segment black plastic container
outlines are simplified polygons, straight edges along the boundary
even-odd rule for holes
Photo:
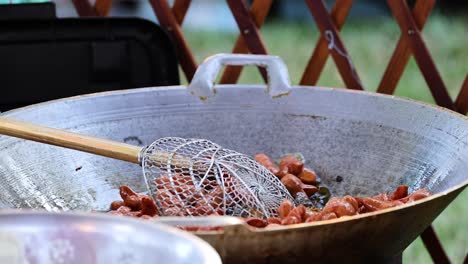
[[[88,93],[122,89],[156,86],[177,85],[179,81],[177,58],[173,44],[168,34],[157,25],[149,21],[135,18],[76,18],[56,19],[54,10],[48,3],[44,5],[14,5],[0,6],[0,111],[48,100]],[[35,14],[42,14],[34,18],[23,18]]]

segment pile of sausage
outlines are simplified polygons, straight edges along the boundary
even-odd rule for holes
[[[380,210],[393,207],[417,200],[422,199],[431,195],[427,190],[423,189],[418,190],[408,195],[408,186],[402,184],[391,194],[384,193],[371,197],[353,197],[348,195],[343,197],[332,197],[328,202],[323,209],[319,210],[309,209],[301,205],[296,207],[288,200],[283,201],[281,205],[278,209],[279,218],[268,218],[267,220],[257,219],[247,219],[246,222],[250,225],[256,227],[267,227],[281,225],[286,225],[313,222],[334,219],[346,216],[351,216]]]
[[[297,158],[293,155],[287,155],[282,158],[278,167],[272,160],[272,159],[265,154],[261,153],[254,156],[255,160],[279,178],[294,198],[300,193],[305,194],[308,198],[319,190],[316,186],[318,183],[318,178],[315,172],[312,170],[304,167],[304,163]]]
[[[153,199],[146,195],[138,194],[131,189],[130,187],[126,186],[120,186],[119,190],[122,201],[115,201],[111,203],[109,214],[126,216],[139,217],[139,218],[148,219],[161,214],[155,204]]]
[[[384,193],[371,197],[354,197],[349,195],[342,197],[332,197],[325,205],[322,209],[312,208],[307,208],[302,205],[295,207],[291,201],[285,200],[277,210],[278,216],[265,219],[257,218],[245,218],[246,223],[254,227],[261,228],[312,222],[332,219],[371,212],[393,207],[428,197],[432,194],[423,188],[408,195],[408,186],[401,185],[391,194]],[[291,194],[296,197],[300,194],[310,197],[318,191],[319,180],[316,174],[313,170],[304,167],[304,163],[293,155],[288,155],[282,158],[278,167],[266,154],[256,154],[255,159],[279,178]],[[120,186],[120,195],[123,201],[115,201],[111,203],[110,214],[136,217],[147,219],[161,215],[153,199],[148,196],[135,193],[132,189],[127,186]],[[184,227],[183,229],[190,231],[215,230],[221,229],[218,227]],[[219,215],[223,212],[206,212],[204,210],[202,215]],[[164,185],[164,181],[154,183],[157,185]],[[188,186],[179,186],[184,190],[188,188],[193,189]],[[210,192],[217,192],[215,188]]]
[[[278,217],[273,217],[265,219],[255,218],[245,218],[246,223],[256,228],[273,227],[281,225],[287,225],[312,222],[339,218],[345,216],[351,216],[380,210],[397,206],[427,197],[432,194],[423,188],[408,195],[408,186],[401,185],[391,194],[384,193],[371,197],[354,197],[350,196],[338,197],[332,197],[322,210],[306,208],[302,205],[295,207],[291,201],[285,200],[278,209]],[[149,196],[138,194],[126,186],[120,186],[120,195],[124,201],[116,201],[111,204],[111,214],[138,217],[145,219],[149,219],[159,215],[158,210],[153,200]],[[201,231],[216,230],[221,229],[218,227],[186,227],[182,229],[189,231]]]

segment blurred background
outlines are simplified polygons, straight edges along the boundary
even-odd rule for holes
[[[400,30],[385,1],[355,0],[342,32],[342,38],[366,90],[375,91],[386,68],[400,34]],[[468,70],[468,1],[437,1],[436,7],[426,23],[422,34],[438,69],[452,97],[456,97]],[[297,85],[320,35],[307,6],[303,0],[275,0],[265,23],[261,30],[261,35],[269,53],[283,58],[288,66],[292,83]],[[230,52],[239,33],[237,26],[225,1],[219,0],[193,0],[183,24],[183,30],[192,52],[199,63],[209,55],[221,52]],[[433,223],[436,231],[453,263],[461,263],[468,252],[468,191],[464,191]],[[395,92],[397,96],[407,97],[430,103],[434,101],[415,61],[411,58]],[[157,20],[147,0],[115,0],[109,16],[127,16],[143,18],[157,23]],[[432,261],[419,238],[404,253],[404,263],[428,263]],[[329,59],[318,83],[319,86],[345,87],[333,61]],[[57,17],[73,17],[78,16],[70,0],[56,0]],[[246,68],[241,76],[240,83],[261,83],[262,79],[255,68]],[[0,4],[19,3],[47,2],[43,0],[0,0]],[[335,1],[325,1],[330,9]],[[181,71],[182,84],[188,83]]]

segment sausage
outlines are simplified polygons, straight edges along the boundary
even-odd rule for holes
[[[159,212],[153,200],[149,197],[145,195],[146,196],[141,196],[141,213],[144,215],[152,216],[159,215]]]
[[[291,174],[287,174],[281,178],[281,182],[285,185],[286,189],[295,197],[296,197],[297,193],[301,192],[302,193],[309,197],[310,196],[317,192],[318,192],[318,188],[315,186],[302,183],[302,181],[297,177]]]
[[[364,205],[362,205],[359,207],[358,214],[360,214],[367,213],[368,211]]]
[[[355,211],[358,211],[359,207],[359,204],[357,200],[353,197],[349,195],[347,195],[343,197],[344,201],[345,201],[351,205]]]
[[[115,211],[123,215],[129,215],[130,211],[131,213],[131,208],[127,206],[122,206]]]
[[[133,211],[128,213],[127,216],[136,217],[138,218],[142,216],[143,215],[141,211],[142,210],[137,210],[139,211]]]
[[[185,207],[185,204],[182,202],[174,195],[170,192],[165,190],[157,190],[155,194],[155,199],[160,205],[165,210],[172,207],[181,208]]]
[[[206,195],[205,194],[205,199],[199,199],[197,203],[193,206],[188,209],[192,216],[206,216],[211,214],[220,215],[224,215],[223,191],[220,186],[215,189]]]
[[[302,188],[302,184],[303,184],[300,180],[300,179],[295,176],[291,174],[286,174],[281,178],[281,182],[285,185],[286,189],[291,193],[291,195],[295,197],[298,192],[304,192],[304,190]]]
[[[293,216],[289,216],[285,218],[284,218],[281,223],[283,225],[287,225],[298,224],[302,222],[297,218],[298,217]]]
[[[214,213],[216,213],[215,212],[212,207],[203,203],[197,203],[197,204],[193,211],[192,216],[205,216],[210,215]]]
[[[173,174],[170,178],[168,175],[164,175],[155,179],[154,183],[157,189],[176,190],[176,187],[193,185],[193,183],[192,178],[188,175],[184,175],[179,173],[177,174]]]
[[[383,201],[379,200],[369,197],[365,197],[361,199],[364,206],[368,212],[371,212],[380,210],[397,206],[403,204],[403,202],[397,200],[395,201]]]
[[[397,200],[405,197],[408,196],[408,186],[406,185],[401,185],[397,187],[397,188],[393,193],[388,196],[390,200]]]
[[[321,219],[322,220],[329,220],[338,218],[336,214],[332,212],[324,214],[322,214]]]
[[[312,185],[305,184],[301,184],[301,187],[308,197],[309,197],[316,193],[317,191],[318,193],[318,188],[316,186]]]
[[[141,208],[141,201],[138,195],[130,195],[132,196],[127,196],[124,200],[125,205],[131,208],[133,209],[131,210],[140,210]]]
[[[431,195],[431,194],[428,190],[424,189],[419,189],[421,190],[418,190],[409,195],[408,196],[398,200],[404,203],[411,202],[425,198]]]
[[[322,220],[322,214],[318,212],[309,212],[307,215],[307,217],[305,221],[306,223],[318,221]]]
[[[120,195],[123,200],[125,205],[133,209],[134,210],[140,210],[141,208],[141,202],[137,193],[134,192],[130,187],[126,186],[122,186],[118,189],[120,190]]]
[[[349,196],[346,196],[342,198],[338,197],[332,197],[324,207],[322,212],[324,215],[330,213],[334,213],[337,217],[346,216],[351,216],[357,214],[359,208],[358,207],[358,203],[353,197]]]
[[[113,201],[110,206],[111,211],[112,210],[116,210],[122,206],[124,206],[125,205],[123,201]]]
[[[164,174],[166,175],[162,175],[162,176],[155,179],[154,183],[158,189],[163,188],[165,184],[170,182],[170,180],[168,176],[168,175]]]
[[[267,218],[267,221],[268,225],[275,224],[276,224],[280,225],[281,223],[281,219],[277,217],[269,217],[271,218]]]
[[[283,201],[279,207],[277,211],[278,211],[278,215],[279,215],[281,219],[283,219],[287,217],[292,209],[294,208],[294,206],[292,202],[288,200],[283,200]]]
[[[377,195],[372,197],[374,199],[382,201],[387,201],[391,200],[386,193],[381,193]]]
[[[288,213],[288,217],[293,216],[297,218],[300,222],[304,222],[306,219],[306,209],[303,205],[299,205],[299,206],[291,210],[289,214]]]
[[[300,161],[294,156],[290,155],[289,155],[282,158],[279,164],[279,174],[277,174],[281,177],[286,175],[287,174],[291,174],[297,176],[302,172],[304,164]]]
[[[277,165],[272,161],[270,157],[263,153],[259,153],[261,154],[256,154],[254,157],[255,160],[267,169],[272,173],[276,175],[279,173],[279,169]]]
[[[206,194],[207,199],[210,203],[211,206],[215,208],[218,208],[223,206],[223,202],[224,192],[222,188],[221,187],[217,187],[207,195]]]
[[[248,218],[245,220],[248,225],[258,228],[262,228],[267,226],[268,224],[267,222],[259,218]]]
[[[311,184],[316,185],[317,183],[317,176],[315,172],[314,171],[307,168],[304,168],[300,174],[298,176],[301,181],[306,184]]]

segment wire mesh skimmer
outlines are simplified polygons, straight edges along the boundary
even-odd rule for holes
[[[179,216],[202,216],[214,214],[248,217],[258,217],[265,218],[277,215],[276,210],[284,199],[294,200],[280,180],[264,167],[246,155],[227,149],[207,140],[201,139],[187,139],[171,137],[162,138],[143,148],[127,144],[47,127],[5,117],[0,117],[0,134],[12,136],[44,143],[73,149],[140,164],[148,187],[162,215]]]

